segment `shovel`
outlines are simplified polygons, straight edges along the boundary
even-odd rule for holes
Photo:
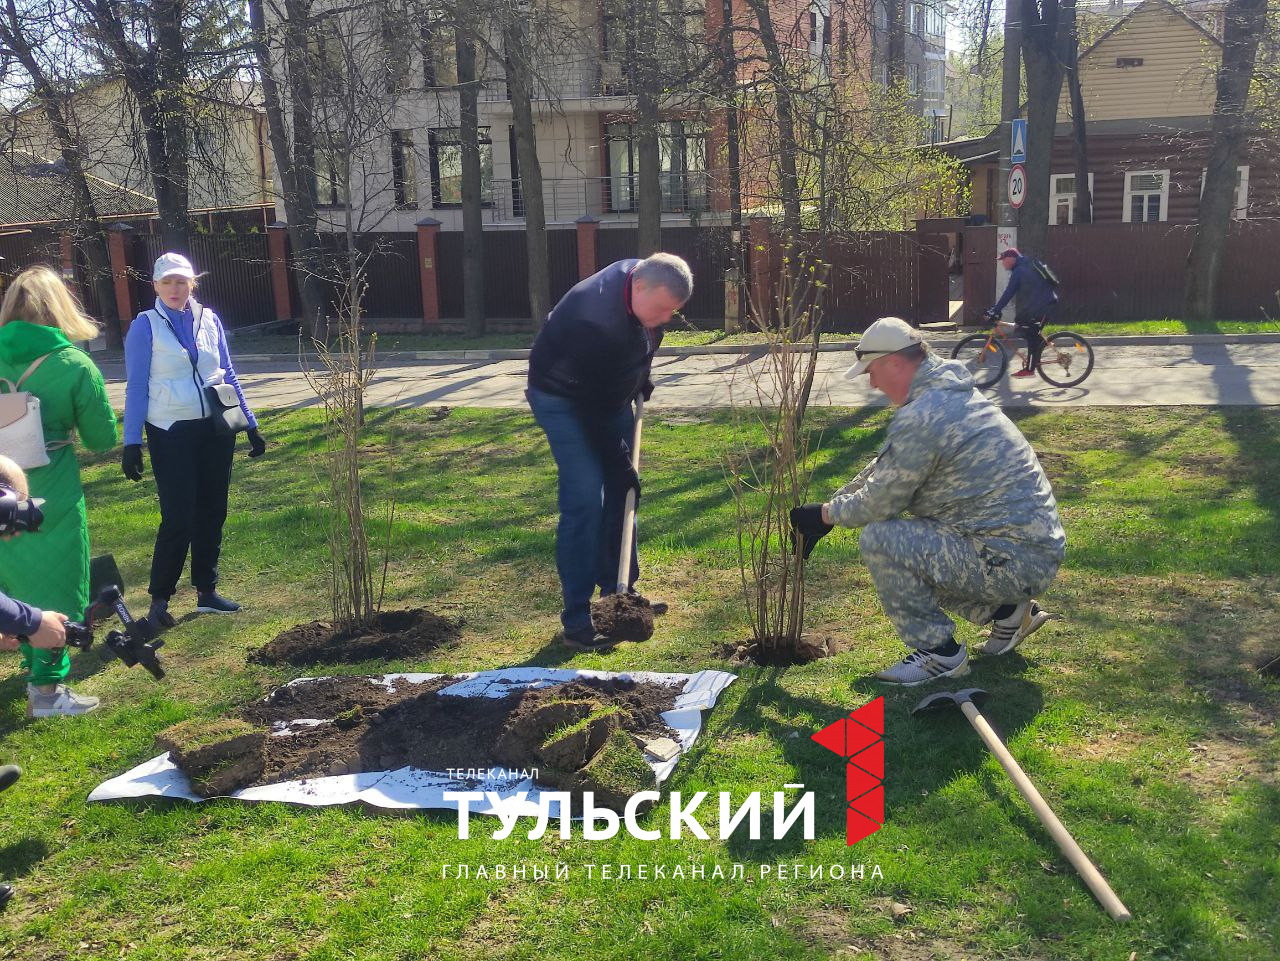
[[[639,595],[629,594],[630,557],[633,543],[636,508],[636,491],[629,488],[625,501],[619,562],[614,593],[592,604],[592,620],[597,630],[615,640],[646,641],[652,636],[654,627],[653,614],[647,599]],[[644,406],[643,396],[637,396],[635,402],[635,416],[634,433],[630,447],[632,468],[638,473]]]
[[[958,706],[988,748],[994,755],[1060,849],[1113,920],[1126,921],[1131,919],[1130,912],[1114,893],[1104,878],[1049,807],[995,732],[979,712],[977,705],[988,697],[987,691],[979,689],[967,689],[956,692],[938,692],[925,697],[912,711],[913,716]]]

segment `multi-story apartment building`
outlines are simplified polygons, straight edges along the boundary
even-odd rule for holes
[[[585,214],[618,224],[636,220],[638,159],[634,90],[638,20],[635,3],[628,0],[581,0],[560,7],[568,19],[533,57],[536,76],[533,110],[548,224],[569,224]],[[354,58],[369,64],[388,62],[389,117],[383,137],[368,146],[352,207],[378,208],[376,230],[409,232],[424,216],[438,219],[444,231],[461,230],[462,155],[453,26],[443,22],[364,26],[365,43],[389,45],[391,53]],[[713,93],[718,69],[714,55],[727,5],[719,0],[661,0],[665,82],[659,138],[663,221],[672,224],[715,221],[727,217],[726,110],[723,96]],[[496,38],[489,38],[490,54],[480,56],[480,124],[485,224],[520,226],[523,222],[524,206],[511,103]],[[859,35],[842,7],[832,14],[831,0],[773,0],[771,7],[776,34],[788,57],[808,57],[816,78],[829,77],[834,50],[847,62]],[[348,204],[334,163],[321,149],[316,160],[316,191],[323,229],[342,224]],[[756,29],[738,33],[739,81],[744,91],[760,92],[763,56]],[[755,23],[745,0],[728,0],[735,24]],[[322,87],[333,93],[343,58],[339,43],[330,57],[334,65]]]
[[[947,56],[947,25],[952,6],[944,0],[899,0],[905,7],[905,81],[915,109],[931,122],[931,138],[935,143],[949,139],[950,104],[947,98],[946,74]],[[872,43],[872,68],[875,79],[883,87],[889,83],[888,53],[889,47],[889,7],[885,0],[873,0]]]

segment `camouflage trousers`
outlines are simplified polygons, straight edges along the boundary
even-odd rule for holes
[[[1006,539],[980,540],[928,519],[895,519],[867,524],[860,535],[861,554],[877,590],[882,607],[903,642],[911,648],[929,650],[944,644],[954,636],[955,624],[945,611],[949,610],[980,626],[991,621],[999,606],[1025,601],[1051,585],[1062,559],[1057,551],[1029,547]]]

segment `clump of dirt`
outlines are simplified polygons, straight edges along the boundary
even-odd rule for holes
[[[613,593],[591,604],[591,618],[596,630],[613,640],[642,642],[651,638],[654,632],[654,615],[648,599],[637,594],[627,593]]]
[[[763,641],[751,639],[735,644],[724,645],[720,653],[734,663],[753,663],[760,666],[792,666],[810,663],[837,654],[839,649],[835,639],[823,636],[813,636],[805,634],[797,641],[787,638],[768,638]]]
[[[266,729],[238,719],[224,719],[211,722],[192,720],[174,725],[156,735],[156,747],[169,752],[170,759],[189,776],[194,790],[203,797],[227,795],[252,783],[262,775],[265,764]]]
[[[672,735],[661,715],[673,706],[679,687],[620,679],[582,679],[545,688],[517,690],[503,697],[457,697],[440,692],[459,679],[445,676],[419,685],[402,680],[388,685],[362,677],[322,679],[284,686],[242,712],[244,726],[277,727],[264,741],[262,768],[252,783],[265,784],[289,780],[411,767],[434,771],[453,769],[538,769],[537,783],[570,791],[594,790],[602,803],[624,805],[632,793],[653,788],[655,780],[642,752],[643,742]],[[317,724],[289,724],[300,719],[321,721]]]
[[[395,660],[425,655],[439,647],[457,642],[462,623],[445,618],[425,609],[408,610],[379,612],[371,626],[357,629],[336,629],[332,623],[317,621],[295,626],[279,634],[265,646],[250,652],[249,661],[260,664],[306,666],[321,663],[358,663],[374,659]]]

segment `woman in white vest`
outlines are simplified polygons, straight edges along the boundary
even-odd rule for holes
[[[161,521],[154,548],[149,587],[152,600],[148,618],[155,627],[170,628],[176,623],[168,608],[190,551],[192,584],[197,589],[197,610],[206,613],[234,614],[241,607],[217,593],[218,563],[227,508],[235,435],[219,432],[214,423],[215,409],[204,388],[224,384],[232,386],[248,425],[249,457],[257,457],[265,452],[265,443],[237,380],[220,319],[195,299],[196,274],[189,260],[178,253],[165,253],[154,262],[153,283],[157,296],[154,307],[141,312],[130,327],[124,344],[127,378],[122,469],[128,479],[139,482],[143,475],[142,442],[144,430],[160,499]]]

